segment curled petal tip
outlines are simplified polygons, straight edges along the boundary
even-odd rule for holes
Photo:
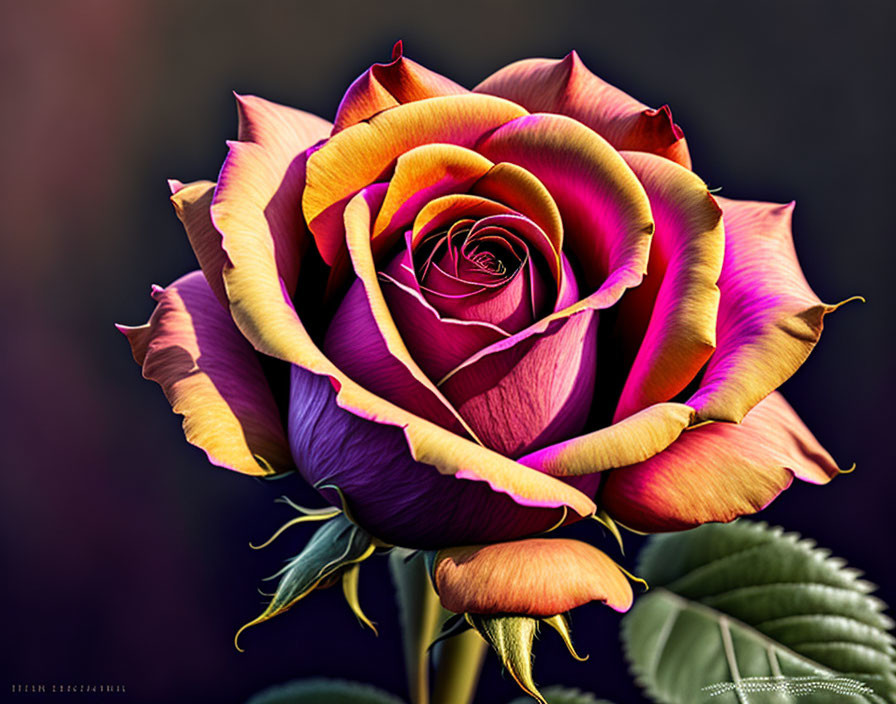
[[[183,188],[185,184],[179,180],[175,179],[168,179],[167,184],[169,188],[172,195],[174,195]]]
[[[391,54],[391,60],[395,61],[403,56],[403,42],[400,38],[394,45]]]

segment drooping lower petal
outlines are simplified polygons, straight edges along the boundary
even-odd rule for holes
[[[842,304],[831,305],[822,303],[808,285],[797,260],[791,232],[792,205],[719,199],[725,223],[725,259],[718,285],[721,293],[717,327],[717,349],[710,359],[698,391],[686,402],[696,409],[700,419],[739,422],[759,401],[789,378],[803,363],[820,338],[824,317]]]
[[[388,63],[375,63],[353,82],[340,102],[334,122],[334,133],[369,118],[385,109],[406,103],[433,97],[466,93],[470,91],[451,80],[403,56],[402,44],[399,40],[393,49],[392,60]]]
[[[658,156],[636,152],[624,152],[623,156],[646,189],[656,223],[646,281],[622,300],[617,325],[624,341],[633,333],[640,344],[616,409],[614,422],[654,404],[668,401],[685,388],[709,358],[714,349],[719,290],[716,284],[722,267],[725,242],[721,211],[701,179],[686,169]]]
[[[293,456],[302,476],[337,505],[336,486],[359,524],[384,542],[410,547],[439,548],[448,545],[511,539],[547,530],[562,521],[590,514],[594,505],[582,493],[559,481],[530,469],[424,421],[408,418],[406,428],[383,417],[372,404],[367,418],[341,407],[331,380],[296,366],[292,370],[289,433]]]
[[[790,485],[794,477],[814,484],[825,484],[841,471],[779,393],[775,392],[757,405],[743,420],[743,424],[711,423],[686,431],[667,449],[642,463],[612,471],[605,478],[599,500],[613,518],[633,529],[648,532],[684,530],[712,521],[726,522],[761,510]]]
[[[597,366],[597,313],[591,310],[583,310],[576,314],[550,322],[543,332],[508,338],[479,353],[450,373],[438,386],[486,445],[510,457],[517,457],[532,449],[575,435],[582,429],[590,411]]]
[[[457,547],[440,550],[436,555],[433,572],[435,586],[444,607],[456,613],[525,615],[546,617],[564,613],[592,601],[601,601],[617,611],[628,611],[634,598],[629,581],[613,560],[601,551],[579,540],[534,538],[511,542]]]
[[[618,150],[634,150],[653,153],[675,161],[690,170],[691,161],[682,131],[673,121],[668,106],[653,110],[597,77],[583,63],[574,50],[562,60],[530,59],[519,61],[504,67],[481,82],[473,91],[503,97],[518,103],[531,112],[547,112],[570,116],[583,123],[605,138]]]
[[[211,463],[248,474],[263,475],[294,469],[277,405],[268,385],[258,356],[233,323],[227,311],[218,302],[201,272],[196,271],[179,279],[166,288],[153,292],[158,304],[147,324],[139,327],[120,327],[131,343],[135,359],[143,368],[143,375],[161,386],[174,411],[184,416],[183,425],[187,440],[205,451]]]
[[[227,257],[222,247],[222,237],[211,221],[210,209],[216,184],[210,181],[197,181],[187,184],[173,182],[171,201],[178,217],[183,224],[189,240],[201,269],[215,295],[224,306],[229,306],[222,277],[223,269],[227,263]]]

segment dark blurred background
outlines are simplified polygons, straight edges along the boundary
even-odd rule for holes
[[[372,62],[387,60],[394,40],[404,39],[406,54],[470,87],[506,62],[530,56],[561,57],[574,47],[592,70],[654,107],[668,102],[689,140],[697,173],[728,197],[796,202],[795,241],[808,279],[827,302],[862,293],[869,303],[850,305],[831,316],[819,348],[783,391],[841,465],[859,468],[824,488],[796,484],[763,514],[765,519],[811,536],[866,572],[888,602],[896,603],[893,431],[894,367],[894,87],[896,3],[882,1],[620,2],[566,1],[418,2],[189,2],[80,0],[73,2],[0,2],[2,254],[0,258],[3,468],[0,474],[0,540],[4,694],[13,683],[122,683],[127,694],[88,698],[92,701],[237,703],[268,684],[323,674],[367,681],[404,695],[399,633],[384,559],[362,568],[361,601],[381,629],[379,639],[361,630],[336,589],[315,595],[287,614],[244,634],[245,654],[235,652],[231,636],[263,605],[255,587],[301,544],[303,528],[256,554],[246,544],[266,537],[291,514],[271,500],[285,491],[298,500],[315,501],[295,478],[267,484],[209,466],[202,452],[188,445],[157,386],[143,380],[113,322],[142,323],[150,313],[149,284],[166,284],[196,265],[169,203],[165,179],[214,179],[237,124],[230,90],[254,93],[332,118],[344,88]],[[619,651],[616,615],[597,605],[576,611],[573,630],[589,662],[574,663],[549,635],[537,652],[537,681],[579,686],[622,704],[641,701]],[[477,702],[506,702],[518,693],[490,655]],[[630,537],[628,565],[638,540]]]

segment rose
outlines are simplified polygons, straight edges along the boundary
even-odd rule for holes
[[[686,143],[667,106],[653,111],[591,74],[574,52],[561,61],[527,60],[500,69],[471,92],[403,57],[398,44],[391,63],[374,65],[350,86],[331,124],[317,117],[253,97],[239,96],[239,139],[231,143],[217,182],[172,183],[173,202],[202,268],[153,293],[158,305],[147,325],[124,329],[146,377],[157,381],[184,422],[185,435],[216,464],[255,476],[296,470],[332,504],[345,505],[353,520],[386,543],[431,548],[496,543],[539,533],[603,510],[623,524],[641,531],[675,530],[755,512],[797,479],[824,484],[840,470],[775,389],[801,365],[820,336],[824,315],[837,307],[820,303],[800,273],[790,234],[790,206],[715,198],[691,169]]]

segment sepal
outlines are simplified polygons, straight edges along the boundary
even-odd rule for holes
[[[271,578],[280,577],[279,583],[271,601],[261,615],[240,628],[233,639],[238,650],[242,650],[238,644],[239,635],[249,627],[263,622],[287,610],[316,588],[331,585],[349,569],[370,556],[377,547],[373,538],[341,513],[321,527],[311,538],[302,551]],[[372,627],[357,604],[357,576],[349,575],[345,593],[351,607],[361,620]]]

